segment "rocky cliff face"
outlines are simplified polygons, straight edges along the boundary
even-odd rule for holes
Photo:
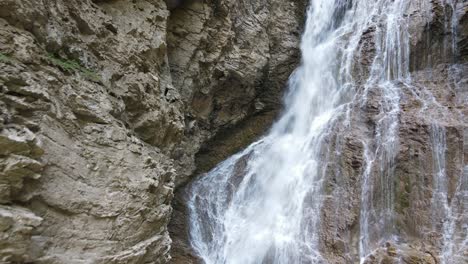
[[[203,171],[247,144],[266,129],[280,108],[281,92],[289,75],[299,61],[298,45],[306,1],[253,0],[238,1],[88,0],[84,1],[14,0],[0,0],[0,263],[167,263],[170,259],[171,240],[167,228],[171,214],[174,188],[187,182],[196,170]],[[174,260],[183,258],[183,245],[175,247]],[[172,218],[183,224],[183,210]],[[173,233],[176,239],[185,235],[182,229]]]

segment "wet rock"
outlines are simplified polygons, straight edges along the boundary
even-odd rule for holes
[[[434,264],[439,263],[438,259],[434,257],[432,252],[414,248],[414,247],[407,245],[401,245],[397,247],[391,243],[387,243],[385,246],[378,249],[373,253],[369,256],[368,256],[364,262],[366,264],[394,264],[398,263],[411,264]]]
[[[402,86],[399,120],[399,138],[393,178],[393,232],[402,242],[398,244],[391,243],[383,247],[378,245],[379,241],[371,240],[372,247],[378,249],[368,257],[365,263],[438,263],[442,251],[445,217],[442,207],[433,208],[436,203],[433,198],[436,192],[437,158],[434,153],[434,127],[438,127],[444,134],[446,144],[444,166],[447,179],[447,201],[456,200],[452,205],[456,220],[454,230],[461,230],[465,216],[463,208],[463,193],[457,190],[462,180],[465,163],[463,159],[466,124],[466,104],[464,100],[464,88],[460,89],[459,82],[463,83],[464,75],[468,69],[465,64],[454,68],[444,63],[434,68],[413,72],[411,85]],[[362,194],[362,174],[367,161],[363,160],[363,144],[375,134],[378,111],[369,111],[369,107],[356,107],[350,117],[350,128],[338,122],[335,135],[339,140],[332,140],[338,143],[331,145],[335,157],[331,160],[337,160],[342,162],[330,166],[326,182],[326,197],[322,208],[321,239],[321,252],[332,263],[348,263],[359,260],[359,253],[352,249],[359,249],[359,229]],[[378,183],[371,191],[370,201],[379,208],[383,192]],[[368,94],[367,102],[379,102],[380,93]],[[379,179],[379,166],[371,170],[372,179]],[[347,246],[343,251],[335,242],[343,239]],[[372,223],[371,231],[378,232],[378,223]],[[455,233],[454,241],[464,240]],[[459,263],[463,263],[463,253],[456,253],[461,254]],[[465,250],[462,245],[458,252]]]

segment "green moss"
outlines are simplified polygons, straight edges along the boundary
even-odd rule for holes
[[[324,187],[325,194],[327,195],[331,195],[333,193],[334,187],[334,186],[330,184],[326,184]]]
[[[0,62],[7,62],[11,60],[10,57],[5,54],[0,52]]]
[[[65,71],[72,72],[77,72],[83,76],[84,77],[92,81],[99,82],[100,80],[100,76],[94,71],[83,66],[78,62],[74,60],[66,60],[56,56],[52,54],[48,54],[48,58],[52,64],[60,68]]]
[[[401,192],[400,195],[399,199],[399,203],[400,213],[402,213],[406,210],[405,209],[409,208],[410,204],[409,200],[409,196],[408,193],[404,192]]]
[[[411,190],[410,181],[409,177],[405,177],[403,176],[401,180],[402,180],[404,185],[404,189],[399,191],[397,198],[397,208],[396,208],[398,213],[403,214],[405,210],[406,210],[410,207],[410,203],[409,198]]]

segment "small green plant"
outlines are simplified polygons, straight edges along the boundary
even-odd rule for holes
[[[72,72],[78,72],[84,77],[88,79],[97,82],[101,81],[100,80],[100,76],[94,71],[85,67],[84,67],[78,62],[74,60],[66,60],[56,56],[52,54],[49,54],[48,57],[52,64],[60,68],[65,71]]]
[[[10,61],[10,57],[5,54],[0,52],[0,62],[6,62]]]

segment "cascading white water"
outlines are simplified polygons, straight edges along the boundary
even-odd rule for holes
[[[446,156],[445,154],[447,150],[446,139],[446,132],[444,128],[436,125],[431,126],[431,137],[433,154],[434,164],[434,190],[432,202],[432,207],[433,219],[440,222],[446,219],[450,219],[444,223],[442,227],[444,237],[443,254],[441,260],[443,264],[447,264],[448,259],[453,253],[453,245],[450,241],[454,234],[454,225],[453,221],[450,221],[453,217],[448,198],[448,186],[446,174]],[[437,227],[433,228],[437,230]]]
[[[468,255],[463,251],[468,245],[468,223],[466,223],[468,216],[465,210],[468,206],[468,171],[467,166],[465,166],[458,180],[453,198],[449,199],[449,181],[446,167],[447,159],[446,154],[447,148],[446,129],[433,122],[430,132],[431,137],[433,162],[433,175],[434,187],[431,203],[434,223],[442,223],[442,225],[433,227],[434,230],[440,229],[442,236],[442,246],[440,260],[440,264],[463,263],[468,263]],[[444,55],[451,58],[450,61],[456,64],[457,50],[457,34],[458,18],[456,12],[458,0],[441,0],[445,9],[450,8],[449,12],[444,10],[445,17],[444,28],[445,32],[450,32],[451,38],[446,38],[444,42]],[[449,68],[448,73],[449,80],[458,74],[458,66],[455,64]],[[430,96],[430,102],[436,104],[436,108],[443,108],[431,94]],[[441,112],[445,113],[448,109],[442,109]],[[459,118],[463,120],[463,114],[461,113]],[[456,87],[458,91],[461,87]],[[462,97],[461,100],[467,100]]]
[[[459,219],[467,219],[467,212],[463,212],[468,205],[468,177],[466,169],[458,180],[453,199],[449,199],[448,180],[446,168],[446,164],[447,160],[446,155],[447,148],[446,129],[437,125],[432,125],[431,130],[431,137],[434,165],[434,189],[432,203],[432,209],[434,224],[435,222],[434,230],[440,229],[442,234],[442,247],[440,261],[441,264],[464,263],[468,262],[468,256],[463,251],[468,242],[468,224]],[[436,226],[441,223],[441,226]]]
[[[331,150],[327,143],[338,120],[348,119],[351,104],[365,104],[368,93],[376,91],[381,94],[380,111],[375,138],[363,142],[365,164],[362,175],[359,257],[362,262],[378,241],[392,239],[394,226],[394,189],[393,171],[398,142],[398,121],[400,109],[400,83],[409,83],[409,39],[407,10],[414,1],[408,0],[311,0],[307,13],[307,20],[301,44],[302,64],[289,79],[289,90],[285,97],[285,111],[266,136],[222,163],[192,184],[188,206],[190,217],[190,241],[193,248],[207,264],[292,263],[327,263],[319,248],[320,239],[319,228],[321,217],[320,213],[325,195],[323,185]],[[362,36],[368,30],[374,30],[375,53],[363,80],[355,80],[356,58],[360,56],[360,47]],[[372,197],[376,187],[381,191],[381,197]],[[359,85],[365,88],[358,92]]]
[[[286,110],[282,117],[273,127],[270,134],[241,153],[224,162],[194,185],[192,191],[193,195],[189,203],[192,221],[191,231],[192,245],[206,263],[261,263],[265,261],[272,263],[321,263],[321,257],[318,251],[318,239],[317,228],[321,201],[323,170],[324,166],[320,155],[324,146],[323,142],[328,132],[329,125],[342,110],[346,92],[342,83],[337,80],[337,71],[340,67],[339,52],[345,48],[339,44],[340,36],[350,30],[335,23],[336,13],[348,7],[347,1],[332,1],[324,0],[311,2],[301,48],[303,52],[303,64],[290,79],[290,91],[286,98]],[[243,175],[236,178],[236,166],[243,159],[247,159]],[[352,19],[347,15],[346,21]]]

